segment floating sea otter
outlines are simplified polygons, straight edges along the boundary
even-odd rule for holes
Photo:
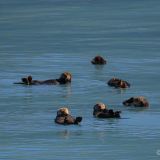
[[[123,103],[123,105],[128,106],[143,107],[148,107],[149,105],[149,103],[145,97],[141,96],[137,97],[132,97],[127,100],[126,99]]]
[[[126,81],[116,78],[113,78],[108,81],[108,85],[116,88],[129,88],[130,86],[130,84]]]
[[[32,80],[32,76],[28,76],[27,78],[22,78],[22,80],[21,78],[22,82],[15,83],[13,84],[18,84],[33,85],[40,85],[44,84],[51,85],[62,84],[66,84],[71,82],[72,77],[71,73],[67,72],[63,72],[65,73],[62,73],[59,79],[52,79],[41,81],[43,80],[39,81],[41,80]]]
[[[107,106],[105,104],[101,103],[98,103],[94,106],[93,111],[93,115],[98,118],[120,118],[120,115],[121,111],[115,111],[115,112],[111,109],[107,109]]]
[[[102,57],[101,56],[97,56],[93,58],[91,62],[93,64],[98,65],[102,65],[106,64],[106,60]]]
[[[55,123],[61,124],[64,125],[68,125],[73,124],[77,125],[82,121],[82,117],[76,117],[76,118],[70,115],[69,112],[68,108],[64,107],[65,108],[61,108],[57,111],[57,115],[55,119]]]

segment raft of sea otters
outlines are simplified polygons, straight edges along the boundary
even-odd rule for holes
[[[31,75],[21,79],[21,82],[17,82],[13,84],[33,85],[51,85],[64,84],[71,83],[72,77],[71,73],[67,72],[63,72],[58,79],[38,80],[33,80]],[[75,117],[71,115],[70,114],[69,110],[67,107],[63,107],[59,109],[58,109],[56,118],[55,119],[55,123],[65,125],[76,124],[74,125],[80,124],[81,120],[82,122],[82,117]],[[121,111],[113,111],[113,109],[109,109],[105,104],[101,103],[98,103],[94,105],[93,110],[93,116],[97,118],[120,118]],[[146,98],[142,96],[137,96],[139,97],[132,97],[122,102],[122,104],[126,106],[143,107],[148,107],[149,105],[149,103]],[[108,85],[112,87],[119,88],[128,88],[131,86],[130,85],[127,81],[117,78],[113,78],[108,81]],[[107,62],[104,58],[100,56],[97,56],[92,59],[91,63],[95,65],[103,65],[107,63]]]

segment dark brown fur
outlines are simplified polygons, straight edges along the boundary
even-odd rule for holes
[[[129,88],[130,86],[130,84],[126,81],[116,78],[113,78],[108,81],[108,85],[116,88]]]
[[[27,78],[22,78],[22,80],[21,78],[22,82],[15,83],[15,84],[19,84],[32,85],[42,85],[44,84],[49,85],[64,84],[71,83],[71,79],[72,77],[70,73],[69,72],[65,72],[63,73],[62,73],[59,79],[55,79],[43,80],[34,80],[33,81],[32,76],[28,76]]]
[[[148,107],[149,105],[149,103],[145,97],[139,96],[141,97],[132,97],[128,99],[123,102],[123,105],[128,106],[142,107]]]
[[[93,115],[98,118],[120,118],[120,115],[121,111],[113,111],[112,109],[108,109],[104,108],[102,110],[100,106],[99,108],[97,104],[96,104],[93,109]]]
[[[96,65],[97,64],[98,65],[102,65],[106,64],[106,60],[102,57],[101,56],[97,56],[93,58],[91,62],[91,63]]]
[[[65,125],[69,125],[74,124],[78,125],[82,120],[82,117],[76,117],[76,118],[70,115],[59,115],[61,116],[57,115],[55,119],[55,123]]]

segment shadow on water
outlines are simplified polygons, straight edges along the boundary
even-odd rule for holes
[[[98,118],[94,118],[93,124],[93,128],[97,130],[101,130],[103,126],[103,129],[107,128],[105,129],[109,128],[113,128],[118,125],[118,124],[122,118],[105,118],[107,119],[103,118],[104,119]]]
[[[76,136],[77,137],[78,136],[82,136],[83,134],[81,130],[75,130],[72,128],[73,127],[67,126],[71,128],[65,128],[67,127],[61,126],[64,127],[63,129],[59,130],[55,133],[58,138],[66,139],[70,139],[68,138]]]
[[[122,94],[126,93],[127,90],[129,90],[129,88],[113,88],[115,89],[117,94]]]
[[[67,98],[71,96],[72,94],[72,89],[71,84],[64,84],[66,85],[62,85],[60,86],[63,92],[63,93],[62,97]]]

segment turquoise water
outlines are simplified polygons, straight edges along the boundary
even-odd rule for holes
[[[49,160],[80,159],[89,160],[106,159],[133,160],[160,159],[160,127],[159,123],[160,115],[160,87],[159,83],[160,79],[159,71],[160,67],[160,0],[148,1],[112,0],[83,0],[79,1],[75,0],[30,0],[26,1],[18,0],[0,0],[0,77],[0,159],[13,160],[26,160],[30,159],[37,160]],[[74,77],[71,86],[25,86],[13,85],[13,83],[19,81],[21,77],[31,75],[36,79],[44,79],[57,78],[63,71],[70,71]],[[60,126],[54,123],[57,109],[62,106],[68,106],[74,116],[83,116],[83,120],[80,126]],[[97,119],[92,116],[92,110],[95,103],[104,102],[111,108],[122,111],[122,119]],[[150,103],[150,107],[146,109],[127,108],[122,105],[122,101],[132,96],[138,96],[140,95],[147,97]],[[114,76],[119,77],[131,83],[131,89],[121,90],[108,87],[106,82]],[[103,67],[95,67],[90,62],[93,57],[99,53],[108,60],[108,64]]]

